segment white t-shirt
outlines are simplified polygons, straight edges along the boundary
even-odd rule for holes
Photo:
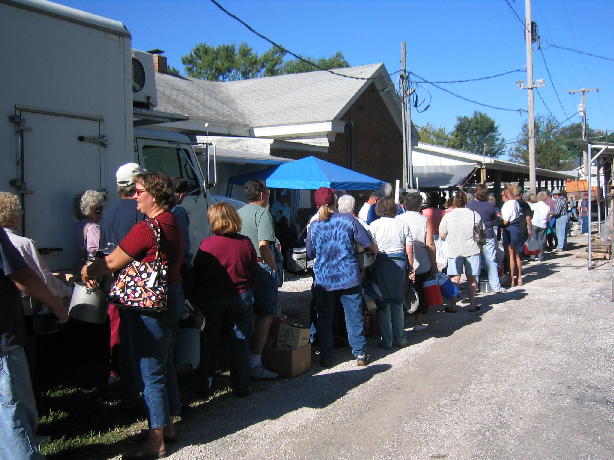
[[[408,224],[395,218],[387,217],[381,217],[370,224],[370,228],[372,235],[378,246],[378,251],[388,254],[399,253],[406,253],[406,245],[413,245],[413,238]]]
[[[517,218],[520,214],[520,206],[516,200],[507,200],[503,205],[501,209],[501,218],[507,222],[511,222]]]
[[[468,257],[480,253],[480,248],[473,238],[473,229],[474,223],[482,225],[481,218],[479,214],[467,208],[457,208],[443,216],[439,229],[439,235],[446,234],[447,250],[447,258]]]
[[[549,218],[550,208],[546,203],[542,201],[538,201],[537,203],[531,203],[531,208],[533,211],[532,225],[542,228],[546,228],[548,219]]]
[[[361,208],[358,214],[358,219],[366,223],[368,218],[368,212],[370,208],[370,204],[366,201]]]
[[[431,269],[431,260],[428,253],[428,249],[426,245],[427,217],[415,211],[407,211],[395,218],[408,224],[413,239],[414,257],[414,261],[412,265],[416,274],[425,273]]]

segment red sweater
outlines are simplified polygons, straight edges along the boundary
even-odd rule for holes
[[[154,220],[158,221],[161,230],[160,247],[160,257],[163,263],[168,265],[168,278],[169,286],[181,282],[181,269],[184,259],[184,244],[182,232],[174,216],[171,212],[166,211],[153,219],[146,219],[150,221]],[[123,251],[131,257],[137,260],[147,262],[151,262],[155,260],[156,247],[153,233],[145,221],[141,221],[133,226],[129,232],[121,241],[119,245]]]
[[[193,283],[191,294],[192,299],[196,301],[202,301],[208,298],[216,298],[234,296],[247,290],[253,282],[257,265],[256,254],[250,239],[242,235],[235,233],[222,236],[214,235],[203,240],[194,259],[191,279]]]

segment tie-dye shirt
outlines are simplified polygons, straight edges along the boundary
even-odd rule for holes
[[[355,245],[357,243],[365,247],[370,246],[372,241],[367,232],[356,218],[348,214],[334,213],[328,221],[315,221],[310,225],[306,244],[307,256],[316,259],[314,264],[315,284],[320,286],[329,291],[345,289],[357,286],[361,283],[361,274],[355,254],[356,250]]]

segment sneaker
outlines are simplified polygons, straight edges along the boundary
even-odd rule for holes
[[[118,375],[110,374],[108,378],[107,383],[109,387],[113,387],[117,386],[120,382],[120,378]]]
[[[273,380],[279,378],[278,374],[267,369],[263,365],[259,365],[250,369],[250,378],[257,380]]]
[[[470,306],[468,309],[469,312],[474,312],[480,310],[480,306],[478,305],[473,305],[475,306]]]
[[[493,288],[492,292],[495,293],[503,293],[507,292],[507,289],[502,287],[498,288],[500,289],[494,290]]]
[[[356,356],[356,360],[357,366],[361,367],[366,366],[368,362],[368,358],[366,354],[361,354]]]
[[[427,329],[428,326],[423,324],[415,324],[412,330],[414,332],[424,331],[423,330]]]

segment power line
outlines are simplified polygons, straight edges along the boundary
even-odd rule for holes
[[[556,118],[546,103],[541,94],[538,88],[535,88],[538,96],[550,114],[552,118],[554,118],[556,121]]]
[[[417,83],[427,83],[434,84],[432,83],[441,84],[445,84],[462,83],[479,81],[496,78],[514,73],[520,72],[524,72],[524,69],[515,69],[492,75],[474,78],[468,79],[459,80],[437,81],[428,82],[424,81],[417,81]]]
[[[504,0],[507,4],[510,9],[516,18],[517,18],[523,29],[524,31],[525,27],[525,23],[522,19],[518,14],[511,4],[509,0]]]
[[[429,84],[460,99],[485,107],[503,111],[516,112],[521,113],[527,111],[524,109],[515,109],[496,106],[480,102],[460,95],[440,86],[434,82],[432,82],[421,76],[413,72],[409,72],[410,75],[413,75],[423,81],[419,83]]]
[[[358,77],[337,72],[324,68],[313,62],[291,51],[264,35],[260,33],[240,18],[226,9],[215,0],[210,0],[214,5],[226,14],[241,24],[253,33],[271,44],[276,48],[294,57],[300,61],[310,65],[322,71],[338,76],[362,81],[375,80],[382,77],[371,78],[373,77]]]
[[[549,42],[545,40],[544,40],[546,43],[548,47],[554,48],[571,52],[596,58],[600,59],[614,62],[614,58],[599,55],[579,50],[567,47],[560,46]]]
[[[560,98],[550,71],[541,47],[538,47],[539,52],[542,59],[548,75],[552,86],[554,90],[556,97],[563,112],[566,117],[567,113],[564,107]]]

